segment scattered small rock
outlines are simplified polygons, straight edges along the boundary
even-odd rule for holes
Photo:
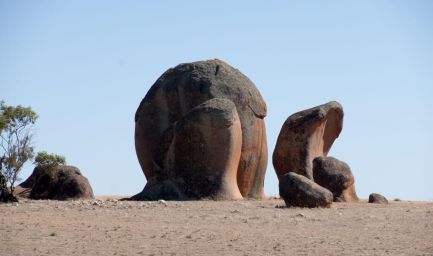
[[[303,213],[299,213],[295,215],[295,217],[306,218],[307,218],[306,215],[302,214]]]
[[[158,200],[158,203],[164,205],[164,206],[168,206],[168,203],[164,200]]]
[[[95,201],[91,204],[94,206],[100,206],[104,203],[101,201]]]

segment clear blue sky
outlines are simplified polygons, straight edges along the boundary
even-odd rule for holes
[[[266,119],[270,157],[282,124],[291,113],[335,99],[343,104],[346,116],[343,131],[329,154],[349,163],[355,176],[358,194],[365,198],[372,192],[381,193],[390,198],[433,200],[433,1],[205,1],[72,1],[0,1],[0,98],[10,105],[32,106],[40,116],[36,128],[35,146],[38,151],[44,150],[65,155],[69,164],[78,166],[89,179],[96,194],[133,194],[141,191],[146,182],[136,158],[134,144],[134,113],[140,102],[156,79],[167,69],[183,62],[219,58],[239,69],[253,80],[267,102],[269,113]],[[278,183],[270,159],[265,184],[265,192],[269,195],[278,194]],[[28,165],[22,173],[24,179],[31,173],[32,166]]]

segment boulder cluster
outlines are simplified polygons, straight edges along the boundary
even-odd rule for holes
[[[183,200],[208,198],[233,200],[245,198],[260,198],[264,196],[263,188],[268,155],[264,119],[267,113],[266,104],[254,83],[239,71],[220,60],[209,60],[182,64],[168,70],[158,78],[139,105],[135,115],[135,144],[137,156],[147,182],[142,192],[132,197],[131,200]],[[332,202],[357,202],[358,198],[355,189],[355,179],[348,164],[328,155],[334,142],[342,131],[344,114],[342,106],[336,100],[322,105],[292,114],[283,125],[273,155],[273,164],[279,180],[279,191],[287,206],[316,207],[329,207]]]
[[[342,131],[344,114],[342,106],[337,102],[333,101],[319,106],[295,113],[286,120],[279,135],[273,155],[273,164],[279,180],[279,185],[280,195],[285,201],[287,206],[314,207],[329,207],[332,202],[354,202],[358,201],[354,185],[354,177],[349,166],[345,163],[333,157],[327,156],[334,142]]]
[[[154,201],[161,200],[180,200],[213,199],[234,200],[246,198],[264,198],[264,182],[268,156],[265,122],[267,111],[266,103],[253,82],[238,70],[219,59],[181,64],[168,70],[158,78],[141,102],[135,114],[135,146],[138,159],[147,182],[143,190],[129,199]],[[333,144],[342,131],[344,114],[342,106],[336,100],[325,104],[295,113],[287,118],[282,127],[272,157],[273,163],[279,182],[279,192],[288,207],[329,207],[334,202],[357,202],[358,198],[355,189],[355,179],[348,164],[328,155]],[[61,200],[94,198],[92,189],[87,178],[83,176],[77,167],[63,165],[39,165],[34,170],[30,177],[14,190],[18,196],[34,199],[48,199]],[[369,203],[388,203],[386,198],[378,194],[370,194]],[[6,198],[7,189],[3,189],[0,194],[1,198]]]

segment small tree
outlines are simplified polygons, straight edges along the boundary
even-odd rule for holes
[[[13,194],[15,182],[17,181],[19,172],[20,172],[23,166],[27,161],[32,159],[34,155],[34,149],[32,145],[32,127],[38,117],[36,113],[29,107],[23,107],[19,105],[15,107],[5,105],[3,101],[0,101],[0,158],[2,159],[1,163],[0,174],[9,186],[9,190]],[[2,188],[3,190],[7,188]]]
[[[34,164],[38,166],[51,166],[64,165],[66,164],[66,160],[64,156],[59,155],[55,154],[50,154],[45,151],[41,151],[43,152],[38,152],[35,158]]]

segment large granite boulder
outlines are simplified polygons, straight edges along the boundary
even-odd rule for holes
[[[333,157],[318,157],[313,160],[313,171],[314,181],[321,186],[326,188],[332,192],[334,197],[334,202],[354,202],[359,201],[355,191],[355,182],[354,177],[352,173],[348,164]]]
[[[279,181],[279,190],[280,196],[285,200],[286,206],[291,207],[306,207],[310,208],[317,207],[327,207],[329,208],[333,201],[333,196],[331,192],[325,188],[320,186],[304,176],[297,174],[293,172],[290,172],[281,177]]]
[[[29,178],[24,182],[17,186],[16,190],[21,196],[26,195],[32,199],[49,199],[58,200],[81,199],[94,198],[93,191],[87,179],[83,176],[78,168],[71,166],[60,165],[54,166],[50,166],[37,166]]]
[[[160,199],[173,200],[208,198],[219,199],[242,199],[237,183],[237,170],[241,153],[242,139],[241,124],[234,104],[229,99],[214,98],[194,108],[170,128],[163,136],[163,141],[172,141],[169,145],[165,142],[159,155],[166,157],[155,160],[158,166],[164,167],[164,174],[150,180],[141,194],[137,195],[134,199],[156,200]]]
[[[227,99],[234,103],[241,126],[241,154],[237,164],[236,181],[239,191],[243,197],[259,198],[263,196],[263,190],[264,180],[267,163],[267,149],[265,125],[263,120],[267,113],[266,104],[254,84],[242,73],[220,60],[211,60],[182,64],[168,70],[156,81],[140,104],[135,116],[135,143],[138,159],[147,180],[164,180],[173,176],[177,177],[177,166],[169,166],[166,159],[176,159],[177,155],[182,156],[184,163],[187,156],[192,158],[199,157],[194,154],[203,154],[201,161],[206,157],[207,162],[218,162],[221,158],[226,163],[227,155],[222,156],[213,154],[210,152],[220,152],[222,144],[213,138],[201,138],[201,140],[209,142],[213,141],[215,149],[206,147],[207,152],[195,150],[190,152],[183,152],[178,148],[172,146],[174,135],[173,129],[181,130],[179,122],[195,108],[206,101],[216,98]],[[177,149],[176,154],[171,158],[167,154],[170,148]],[[201,190],[193,186],[197,184],[184,184],[192,190]],[[205,136],[211,136],[210,129],[208,133],[202,131]],[[177,139],[175,143],[179,145],[185,143]],[[214,170],[210,173],[224,173],[220,170]],[[182,166],[179,166],[179,172],[184,171]],[[208,167],[216,168],[216,164]]]
[[[286,120],[280,132],[273,155],[273,164],[278,177],[280,178],[287,173],[292,172],[305,176],[313,181],[313,159],[320,156],[326,156],[335,140],[339,135],[342,129],[344,112],[342,106],[337,102],[333,101],[328,103],[309,109],[295,113]]]

